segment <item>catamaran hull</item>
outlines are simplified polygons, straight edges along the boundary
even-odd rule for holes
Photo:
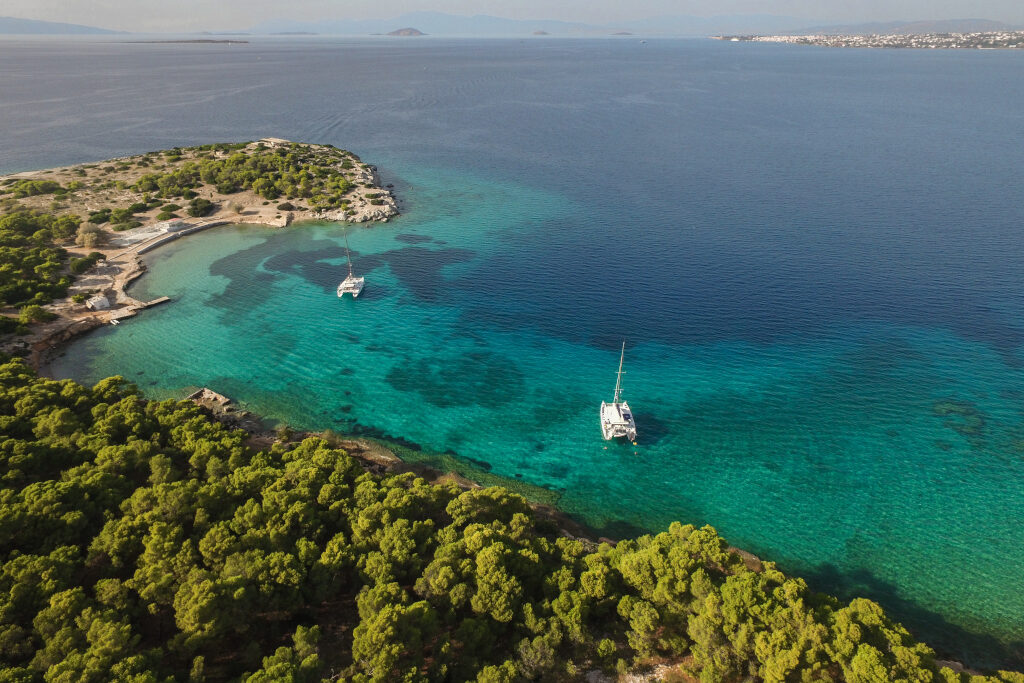
[[[352,294],[353,298],[357,298],[364,288],[364,279],[360,277],[361,278],[355,278],[347,279],[340,284],[337,290],[337,295],[340,299],[342,297],[347,293]]]
[[[601,402],[600,416],[602,435],[605,440],[612,440],[618,438],[623,438],[634,441],[638,435],[631,411],[627,403],[611,403]]]

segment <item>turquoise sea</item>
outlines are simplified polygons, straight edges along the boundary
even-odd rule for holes
[[[3,41],[1,171],[43,167],[185,144],[273,135],[346,147],[377,166],[403,202],[403,216],[387,224],[348,228],[354,264],[368,286],[357,301],[334,296],[345,262],[340,225],[225,226],[154,251],[136,297],[171,296],[175,302],[73,342],[51,365],[53,375],[89,381],[120,373],[158,399],[207,385],[291,426],[388,436],[465,467],[552,490],[565,511],[612,537],[662,529],[673,520],[713,525],[732,543],[775,561],[823,591],[873,597],[939,650],[980,666],[1024,666],[1024,250],[1019,152],[1024,122],[1024,74],[1017,54],[846,50],[659,40],[257,41],[234,48]],[[596,409],[613,392],[619,344],[627,340],[625,390],[641,430],[636,446],[601,441]]]

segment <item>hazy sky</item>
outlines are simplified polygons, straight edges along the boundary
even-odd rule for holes
[[[669,14],[689,14],[703,16],[750,13],[783,15],[825,22],[838,22],[970,18],[986,18],[1024,25],[1024,0],[640,0],[636,2],[617,0],[360,0],[169,0],[0,0],[0,15],[84,24],[116,29],[140,31],[162,31],[220,29],[244,29],[267,19],[288,18],[300,20],[390,18],[412,11],[430,10],[463,15],[484,14],[521,19],[555,19],[593,23],[604,23]]]

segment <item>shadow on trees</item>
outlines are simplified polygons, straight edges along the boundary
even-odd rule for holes
[[[878,602],[894,620],[898,620],[912,632],[917,640],[928,643],[936,652],[940,659],[953,659],[969,667],[989,670],[998,669],[1021,669],[1024,665],[1024,641],[1002,641],[989,634],[974,632],[951,622],[941,615],[925,608],[899,595],[898,587],[867,570],[840,572],[834,565],[826,563],[813,568],[807,568],[795,573],[804,577],[813,590],[829,593],[845,601],[858,597],[865,597]]]

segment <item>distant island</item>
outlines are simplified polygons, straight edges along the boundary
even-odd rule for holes
[[[8,252],[0,256],[0,279],[0,352],[27,357],[37,367],[45,350],[78,334],[130,316],[163,300],[139,301],[126,294],[127,286],[145,270],[139,255],[188,234],[226,223],[258,223],[283,227],[297,220],[386,221],[399,212],[391,191],[380,186],[376,170],[353,154],[329,145],[300,144],[277,138],[266,138],[257,142],[215,144],[166,150],[101,162],[0,176],[0,238]]]
[[[405,37],[422,36],[426,35],[426,34],[415,28],[408,27],[395,30],[387,33],[387,35],[392,36],[400,36]]]
[[[990,31],[988,32],[957,33],[881,34],[856,35],[852,34],[790,35],[750,35],[714,36],[715,39],[734,42],[763,42],[855,48],[905,48],[928,49],[1017,49],[1024,48],[1024,31]]]

